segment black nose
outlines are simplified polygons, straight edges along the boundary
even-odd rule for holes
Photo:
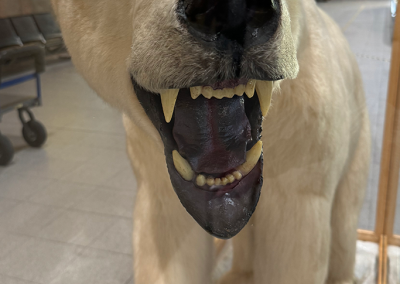
[[[275,32],[278,24],[280,8],[273,0],[181,0],[181,6],[183,10],[185,20],[190,28],[195,31],[211,38],[221,35],[244,46],[246,38],[252,38],[261,37],[265,34],[270,34]]]

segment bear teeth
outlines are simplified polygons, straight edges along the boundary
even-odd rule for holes
[[[262,149],[262,141],[258,141],[246,154],[246,161],[241,165],[232,173],[228,174],[224,177],[220,178],[215,178],[210,176],[206,177],[206,176],[202,174],[198,174],[195,179],[195,174],[190,165],[188,161],[181,156],[178,151],[174,150],[172,154],[173,154],[173,160],[175,168],[184,180],[188,181],[192,181],[193,179],[198,186],[203,186],[207,185],[211,187],[214,186],[222,186],[233,183],[235,181],[240,180],[249,173],[251,172],[256,165],[261,155]]]
[[[190,88],[191,96],[193,99],[197,99],[201,95],[208,99],[215,98],[219,99],[226,98],[231,98],[236,95],[238,96],[242,96],[245,94],[251,99],[254,95],[256,89],[260,104],[260,108],[263,116],[266,116],[270,107],[271,103],[273,82],[269,81],[249,80],[246,85],[239,85],[234,88],[227,88],[214,90],[211,86],[198,86]],[[165,89],[160,91],[161,100],[164,114],[166,122],[169,123],[171,121],[173,114],[175,105],[179,91],[179,89]]]

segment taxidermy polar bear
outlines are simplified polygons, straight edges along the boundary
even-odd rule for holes
[[[369,126],[360,74],[354,57],[338,26],[310,0],[53,0],[54,8],[75,65],[91,86],[103,99],[123,112],[129,155],[139,184],[134,215],[134,284],[212,284],[211,271],[215,265],[212,235],[224,239],[233,238],[234,256],[232,270],[219,281],[225,284],[293,284],[352,283],[358,215],[362,204],[369,163]]]

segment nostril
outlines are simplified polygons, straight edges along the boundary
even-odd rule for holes
[[[241,25],[246,21],[246,0],[183,0],[186,15],[188,23],[194,28],[206,34],[217,34],[226,30],[228,30]]]
[[[249,25],[253,28],[260,28],[266,25],[268,25],[271,20],[274,16],[276,12],[277,7],[275,5],[274,0],[270,1],[271,0],[247,0],[247,21]]]
[[[255,29],[263,28],[274,22],[279,8],[275,3],[276,0],[180,0],[181,14],[189,27],[196,32],[210,37],[221,35],[228,39],[236,42],[243,46],[246,38],[246,34],[252,34]]]

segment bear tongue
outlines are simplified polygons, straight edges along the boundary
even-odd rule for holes
[[[207,99],[200,95],[196,100],[191,98],[189,89],[184,89],[180,91],[175,107],[175,117],[173,129],[173,135],[178,147],[178,151],[190,164],[195,172],[213,174],[217,176],[232,170],[245,162],[247,142],[251,140],[251,127],[245,112],[244,100],[243,97],[235,96],[231,98],[216,99],[216,98]]]

